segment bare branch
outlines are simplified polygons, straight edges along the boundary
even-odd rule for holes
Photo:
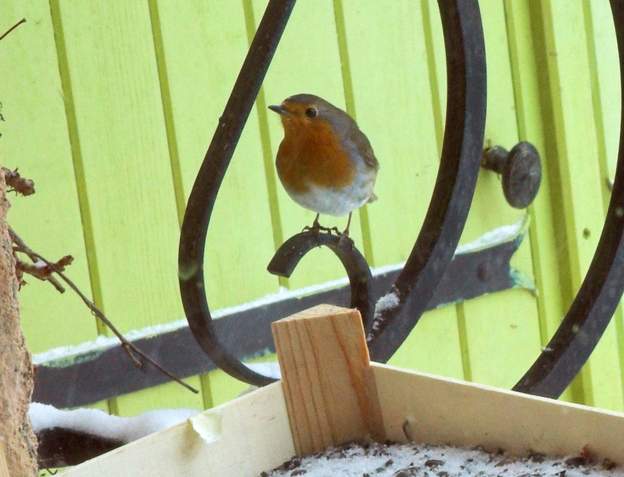
[[[55,263],[48,260],[28,247],[20,237],[15,232],[10,226],[9,232],[12,239],[16,246],[16,250],[26,254],[30,257],[34,257],[39,261],[43,262],[49,269],[55,273],[77,294],[96,317],[106,325],[119,340],[123,348],[134,362],[137,367],[143,367],[145,361],[149,363],[169,378],[177,382],[194,393],[199,391],[186,383],[180,378],[168,371],[125,338],[113,324],[104,314],[78,287],[73,281],[66,276],[63,270],[63,261],[67,256]]]
[[[19,21],[3,34],[0,36],[0,40],[4,39],[5,37],[22,24],[26,22],[26,20],[27,19],[23,18]]]
[[[37,263],[38,259],[34,253],[29,253],[29,248],[22,240],[19,236],[18,236],[10,229],[11,238],[14,244],[14,252],[20,252],[27,255],[33,263]],[[44,279],[50,283],[55,287],[55,289],[61,293],[65,293],[65,288],[61,284],[53,275],[51,275]],[[16,256],[16,274],[21,287],[26,283],[23,279],[23,272],[19,265],[21,261]],[[34,274],[33,275],[40,279],[43,279]]]
[[[68,255],[61,258],[61,259],[54,263],[54,268],[37,259],[32,264],[26,263],[16,258],[16,268],[21,272],[29,274],[41,280],[46,281],[53,277],[52,273],[55,273],[57,269],[63,271],[64,271],[65,267],[71,264],[73,260],[72,256]],[[14,252],[18,252],[27,253],[21,247],[14,247]]]

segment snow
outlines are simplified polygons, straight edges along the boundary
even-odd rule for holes
[[[184,421],[197,414],[199,410],[187,409],[167,409],[152,411],[132,417],[124,417],[112,416],[98,409],[88,409],[60,410],[50,405],[34,402],[30,404],[28,414],[34,431],[39,432],[44,429],[49,429],[57,427],[79,431],[124,442],[129,442],[140,438],[157,431],[167,428]]]
[[[489,231],[475,240],[468,243],[459,245],[456,250],[455,255],[471,253],[474,252],[510,241],[522,234],[528,227],[529,221],[529,215],[527,214],[515,223],[499,227]]]
[[[294,290],[280,288],[278,292],[264,296],[256,300],[238,305],[217,310],[212,313],[212,318],[217,319],[237,313],[272,304],[287,299],[296,299],[348,285],[348,276],[338,279]],[[54,366],[54,361],[60,361],[79,355],[91,353],[97,354],[119,344],[116,337],[99,336],[94,340],[71,346],[58,347],[33,355],[33,364],[38,365],[45,364],[49,366]],[[528,215],[513,224],[507,225],[491,230],[474,241],[458,246],[455,255],[470,253],[514,239],[528,227]],[[133,341],[177,330],[188,326],[186,319],[181,319],[172,322],[151,326],[137,330],[130,331],[125,334],[126,338]],[[377,302],[375,316],[379,315],[386,307],[391,308],[398,305],[398,298],[390,292]],[[404,267],[405,262],[370,269],[372,275],[377,276],[400,270]]]
[[[400,302],[399,298],[395,290],[378,299],[376,303],[375,308],[374,319],[378,319],[384,311],[394,308],[398,306]]]
[[[301,288],[292,291],[282,288],[276,293],[270,294],[253,301],[238,305],[217,310],[211,313],[213,319],[217,319],[234,314],[264,306],[288,299],[297,299],[321,292],[348,285],[348,276],[340,279],[329,281],[319,284]],[[44,352],[33,355],[33,364],[38,365],[45,364],[53,367],[53,362],[70,358],[74,356],[90,353],[100,353],[112,347],[117,346],[119,342],[116,337],[100,336],[93,340],[76,345],[53,348]],[[127,332],[125,336],[128,340],[133,341],[177,330],[189,326],[185,318],[171,322],[152,326]],[[373,276],[380,275],[403,269],[404,262],[400,263],[370,269]]]
[[[330,449],[321,454],[302,458],[294,458],[272,471],[260,473],[262,477],[271,477],[305,475],[305,477],[329,477],[333,476],[350,477],[374,476],[379,477],[440,476],[448,477],[478,476],[537,476],[584,477],[588,475],[595,476],[624,476],[621,468],[606,471],[607,463],[585,466],[584,458],[576,457],[564,459],[554,459],[535,454],[527,458],[514,458],[501,453],[489,453],[479,449],[456,448],[447,446],[435,446],[424,444],[396,444],[387,446],[373,443],[364,446],[352,444]]]
[[[275,379],[281,379],[281,374],[278,362],[276,361],[268,361],[270,362],[254,363],[244,363],[247,367],[256,372]]]

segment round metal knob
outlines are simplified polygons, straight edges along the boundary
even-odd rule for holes
[[[503,191],[506,199],[511,206],[520,209],[526,208],[533,201],[537,194],[541,183],[541,160],[538,152],[532,144],[523,141],[518,143],[509,152],[499,145],[483,150],[482,167],[502,174]]]

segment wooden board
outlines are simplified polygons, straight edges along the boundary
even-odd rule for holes
[[[511,73],[513,80],[518,139],[530,141],[539,150],[542,160],[542,181],[539,192],[533,204],[529,209],[531,224],[529,231],[533,276],[537,290],[536,302],[539,313],[539,324],[540,344],[544,347],[557,328],[570,303],[565,300],[562,282],[565,278],[558,272],[565,248],[561,246],[562,239],[557,222],[561,216],[552,205],[558,203],[557,177],[553,167],[557,159],[556,152],[552,150],[547,139],[552,133],[552,121],[543,114],[541,104],[543,99],[546,81],[541,62],[546,53],[541,40],[534,26],[538,20],[532,16],[536,13],[531,9],[529,2],[505,1],[505,16],[507,28]],[[569,390],[561,397],[570,400],[572,396]]]
[[[403,425],[407,419],[411,438],[419,442],[444,443],[467,446],[481,445],[493,449],[501,448],[516,454],[522,454],[531,451],[554,455],[577,455],[584,446],[598,458],[608,458],[619,464],[624,463],[624,414],[514,392],[493,387],[403,370],[380,364],[373,364],[374,372],[388,438],[394,440],[405,440]]]
[[[621,115],[621,88],[617,44],[610,5],[606,2],[585,2],[582,7],[587,39],[594,119],[596,129],[600,175],[597,189],[601,192],[605,214],[611,197],[609,183],[614,177],[618,155]],[[621,304],[616,311],[609,329],[606,354],[602,343],[599,353],[607,360],[617,357],[619,366],[612,366],[612,370],[600,375],[594,373],[593,386],[594,403],[619,410],[624,409],[624,348],[619,344],[624,343],[624,315]],[[610,390],[612,383],[619,381],[621,390]]]
[[[146,437],[66,471],[63,477],[80,477],[110,475],[131,475],[135,477],[182,476],[256,477],[260,471],[274,467],[291,457],[295,453],[280,383],[275,383],[224,405],[211,409],[188,421],[161,432]]]
[[[359,311],[328,305],[319,305],[271,324],[279,361],[291,429],[298,456],[320,452],[326,448],[370,436],[379,441],[384,441],[383,424],[370,364],[361,317]]]
[[[448,443],[472,446],[479,444],[494,448],[503,448],[516,453],[524,453],[528,451],[563,454],[576,454],[585,446],[599,458],[608,458],[619,464],[624,464],[624,414],[595,409],[584,406],[531,396],[482,385],[454,380],[373,363],[372,367],[378,390],[385,430],[390,440],[405,441],[404,424],[408,420],[407,430],[415,440],[436,443]],[[278,465],[292,456],[295,452],[280,382],[276,383],[202,414],[199,420],[200,429],[209,429],[205,441],[198,433],[190,421],[149,436],[71,469],[64,473],[65,477],[93,477],[103,475],[132,475],[138,477],[152,477],[176,475],[211,477],[256,477],[260,472]]]
[[[34,180],[36,193],[29,197],[8,197],[12,204],[8,217],[9,222],[30,246],[47,258],[55,260],[69,253],[76,258],[67,273],[86,293],[90,291],[88,260],[84,239],[77,189],[74,179],[75,171],[58,66],[53,24],[48,3],[35,0],[15,2],[0,2],[0,16],[3,30],[23,17],[28,18],[26,22],[0,42],[0,70],[7,72],[0,83],[0,141],[2,165],[11,168],[19,167],[21,174]],[[20,304],[22,324],[31,352],[36,353],[55,347],[77,344],[94,338],[96,333],[95,321],[86,307],[68,292],[61,296],[50,284],[27,277],[28,284],[20,291]]]
[[[356,0],[335,0],[334,9],[343,15],[336,15],[338,39],[348,53],[348,64],[343,64],[343,79],[347,78],[344,91],[352,98],[352,108],[358,122],[368,136],[381,164],[375,190],[380,200],[367,207],[366,222],[362,222],[364,234],[370,241],[367,258],[372,265],[404,262],[413,247],[428,206],[438,170],[443,130],[443,110],[446,97],[445,55],[437,4],[428,1],[418,2],[407,0],[394,1],[391,8],[384,2],[363,2]],[[389,363],[455,377],[464,377],[456,307],[445,307],[425,314]]]
[[[551,119],[555,133],[549,139],[558,159],[555,172],[560,193],[560,215],[565,233],[561,256],[561,266],[566,276],[563,286],[569,301],[576,293],[593,257],[604,220],[604,199],[601,191],[607,178],[601,176],[599,137],[595,125],[595,115],[590,68],[590,56],[587,51],[586,19],[581,2],[559,2],[549,1],[539,2],[540,16],[543,22],[543,49],[557,54],[548,54],[545,59],[548,76],[547,89]],[[621,410],[623,401],[622,388],[610,384],[621,381],[620,361],[615,327],[613,322],[607,329],[594,353],[577,378],[574,394],[575,400]]]
[[[110,1],[105,8],[79,2],[7,0],[0,7],[6,26],[25,16],[28,22],[2,41],[0,64],[8,73],[0,86],[2,163],[35,178],[39,190],[33,198],[15,200],[10,219],[34,247],[51,256],[70,252],[77,258],[69,273],[125,331],[182,317],[176,278],[177,234],[183,203],[267,0],[177,2],[160,0],[131,4],[123,0]],[[569,305],[593,252],[608,195],[606,176],[613,177],[619,137],[620,95],[615,39],[608,2],[480,1],[484,23],[489,77],[488,139],[508,147],[520,138],[534,143],[542,154],[545,178],[531,213],[530,244],[524,244],[515,264],[538,285],[537,297],[518,290],[427,313],[391,363],[499,385],[511,386],[552,334]],[[355,115],[380,158],[379,201],[359,216],[352,229],[356,242],[375,266],[405,259],[428,203],[443,131],[446,90],[444,45],[436,0],[389,0],[385,1],[327,0],[316,2],[298,2],[228,172],[214,212],[206,255],[207,291],[212,308],[241,303],[276,290],[279,281],[263,270],[276,245],[310,221],[311,215],[290,201],[275,178],[273,159],[282,134],[278,120],[265,107],[303,89],[321,94]],[[94,338],[95,325],[82,303],[35,281],[21,292],[25,331],[33,352]],[[623,319],[621,310],[595,354],[573,399],[619,410],[624,404]],[[110,409],[124,414],[177,402],[196,407],[234,396],[241,385],[215,371],[204,383],[201,400],[174,385],[111,401]],[[463,242],[521,217],[505,203],[497,177],[484,170]],[[298,287],[344,275],[339,264],[327,250],[308,255],[288,285]],[[255,238],[254,247],[247,247],[251,229]],[[221,388],[211,391],[210,379]],[[504,367],[490,364],[502,358]]]
[[[502,292],[494,298],[482,297],[462,303],[460,315],[460,327],[464,352],[465,378],[481,383],[510,388],[531,364],[540,352],[539,324],[535,295],[528,290],[515,289]],[[479,3],[483,24],[488,75],[487,94],[487,115],[484,147],[491,145],[500,145],[509,150],[518,142],[517,127],[514,111],[515,106],[503,2],[499,0],[484,0]],[[512,208],[504,198],[500,176],[492,171],[482,170],[479,175],[475,195],[461,241],[465,243],[476,239],[490,230],[522,221],[526,211]],[[532,275],[531,246],[530,241],[524,241],[512,261],[512,265],[531,280]]]
[[[69,127],[75,163],[79,165],[75,174],[84,211],[83,222],[94,300],[122,331],[166,322],[182,316],[177,279],[177,247],[179,223],[176,210],[175,187],[171,172],[172,165],[168,147],[148,5],[117,2],[115,8],[103,8],[78,2],[74,5],[53,1],[50,9],[59,45],[59,58],[64,91],[68,96],[68,117],[75,118]],[[172,391],[179,405],[193,407],[202,406],[201,396],[189,393],[179,394],[176,386],[164,386],[148,400],[156,407],[165,406],[170,401],[165,390]],[[110,409],[119,414],[133,413],[135,406],[125,396],[112,401]],[[199,379],[190,378],[198,388]]]

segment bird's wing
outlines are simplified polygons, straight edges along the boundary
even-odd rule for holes
[[[379,169],[379,163],[375,156],[373,149],[368,139],[354,123],[349,132],[349,138],[356,147],[363,159],[365,164],[376,171]]]

